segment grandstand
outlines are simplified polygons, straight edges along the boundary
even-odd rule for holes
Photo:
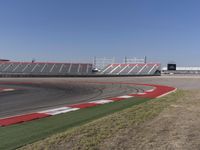
[[[75,75],[87,75],[92,73],[92,64],[86,63],[58,63],[40,62],[16,62],[4,61],[0,61],[0,75],[3,76],[16,75],[38,76],[56,76]]]
[[[135,64],[111,64],[107,66],[102,70],[101,70],[100,74],[115,75],[159,75],[160,73],[160,64],[154,63],[137,63]]]
[[[139,75],[137,76],[144,75],[160,75],[161,70],[160,67],[161,65],[157,63],[146,63],[146,56],[145,59],[130,59],[126,58],[124,62],[120,63],[115,63],[114,58],[109,59],[103,58],[104,59],[95,58],[95,61],[92,63],[66,63],[44,62],[34,62],[36,61],[28,62],[18,62],[6,60],[0,60],[0,76],[6,77],[13,76],[121,76],[132,76]]]

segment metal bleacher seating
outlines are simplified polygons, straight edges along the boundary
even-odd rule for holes
[[[150,64],[146,63],[142,64],[138,63],[139,64],[111,64],[107,66],[103,69],[101,70],[100,74],[109,75],[155,75],[160,69],[160,64],[154,63],[148,63]]]
[[[4,62],[5,61],[0,61],[0,75],[48,75],[46,76],[51,75],[57,76],[62,75],[87,75],[92,73],[92,64],[87,63],[83,64],[67,63],[58,63],[40,62],[12,62],[8,61]]]
[[[65,76],[69,75],[73,76],[80,75],[131,75],[155,75],[160,72],[161,65],[157,63],[140,63],[110,64],[105,67],[99,72],[93,72],[93,64],[87,63],[59,63],[39,62],[18,62],[4,61],[0,61],[0,76],[14,75],[21,76],[19,75],[34,76]]]

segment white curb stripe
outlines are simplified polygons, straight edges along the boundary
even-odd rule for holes
[[[55,115],[65,113],[72,111],[74,111],[79,109],[81,108],[77,108],[65,107],[61,107],[59,108],[51,109],[39,112],[40,113],[44,113],[50,115]]]
[[[145,95],[147,93],[137,93],[135,94],[141,95]]]
[[[114,102],[111,100],[98,100],[96,101],[92,101],[88,103],[90,103],[103,104]]]
[[[16,89],[3,89],[1,90],[5,92],[10,91],[14,91]]]
[[[123,95],[125,96],[120,96],[116,98],[131,98],[135,96]]]
[[[144,92],[152,92],[156,89],[154,87],[153,89],[147,90]]]

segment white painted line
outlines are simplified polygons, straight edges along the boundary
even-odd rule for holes
[[[131,98],[135,96],[123,95],[125,96],[120,96],[116,98]]]
[[[3,89],[2,91],[7,92],[16,90],[14,89]]]
[[[51,109],[39,112],[37,113],[44,113],[50,115],[55,115],[65,113],[72,111],[74,111],[79,109],[81,108],[77,108],[65,107],[61,107],[59,108]]]
[[[176,92],[177,88],[174,89],[174,90],[161,95],[155,98],[160,98],[165,96],[174,92]]]
[[[90,103],[103,104],[114,102],[111,100],[98,100],[89,102]]]

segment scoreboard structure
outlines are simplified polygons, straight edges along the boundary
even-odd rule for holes
[[[176,71],[176,64],[172,63],[174,64],[171,63],[169,64],[167,64],[167,70],[170,71]]]

